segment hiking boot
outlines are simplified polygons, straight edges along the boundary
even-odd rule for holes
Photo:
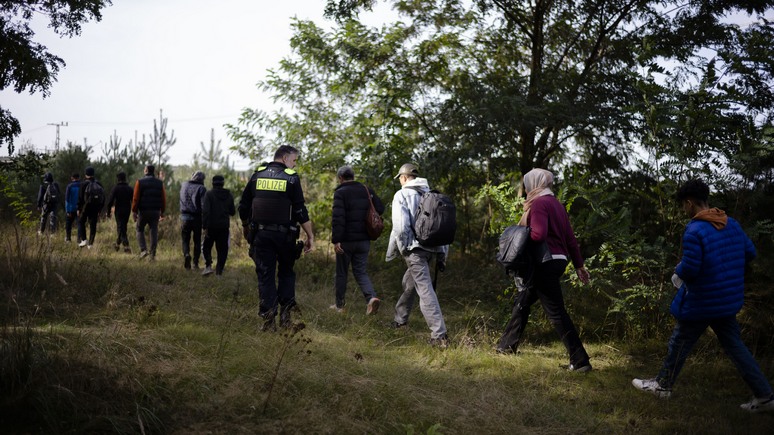
[[[587,364],[577,365],[571,364],[561,367],[569,371],[573,372],[584,373],[588,372],[592,370],[592,367],[590,363],[585,363]]]
[[[395,321],[392,321],[389,326],[392,329],[399,329],[406,328],[407,326],[407,322],[403,322],[403,323]]]
[[[199,264],[198,262],[194,262],[193,267],[194,270],[198,270],[200,269]]]
[[[124,248],[124,253],[132,254],[131,253],[131,248],[127,246],[127,247]]]
[[[774,411],[774,394],[766,398],[753,398],[750,402],[740,405],[741,408],[751,413],[770,412]]]
[[[262,333],[263,332],[276,332],[277,329],[274,316],[265,319],[264,323],[261,328]]]
[[[280,312],[280,322],[279,320],[280,327],[284,328],[288,328],[292,326],[290,311],[292,309],[289,307],[283,307]]]
[[[444,349],[448,348],[449,344],[449,339],[447,334],[445,334],[441,336],[436,338],[431,338],[428,343],[432,346],[440,349]]]
[[[214,273],[214,270],[209,266],[205,266],[205,267],[201,275],[204,276],[208,276]]]
[[[118,244],[114,244],[114,249],[117,253],[120,249],[120,245]]]
[[[149,254],[149,252],[145,250],[142,250],[139,255],[139,258],[142,259],[148,256]]]
[[[671,395],[671,389],[662,387],[659,383],[657,379],[636,379],[636,378],[632,380],[632,385],[636,388],[643,391],[649,392],[655,395],[660,398],[669,398]]]
[[[373,315],[377,313],[380,305],[380,299],[374,297],[369,300],[367,307],[366,314],[369,315]]]
[[[329,306],[329,309],[334,310],[338,313],[345,313],[345,308],[343,307],[338,307],[338,306],[334,304]]]
[[[88,245],[88,241],[87,240],[83,240],[77,245],[80,247],[86,247]]]
[[[184,259],[184,267],[186,270],[190,270],[191,268],[191,257],[190,255],[186,255]]]

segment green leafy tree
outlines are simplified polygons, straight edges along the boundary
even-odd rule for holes
[[[65,66],[64,60],[48,51],[46,47],[33,40],[35,34],[29,25],[33,17],[44,17],[49,23],[49,27],[62,36],[72,37],[80,34],[82,24],[92,20],[101,21],[101,10],[113,3],[109,0],[56,0],[18,1],[2,0],[0,4],[0,91],[11,88],[16,92],[42,93],[43,97],[47,97],[60,69]],[[21,127],[18,121],[9,110],[0,107],[0,146],[6,145],[10,154],[14,153],[14,137],[21,133]]]

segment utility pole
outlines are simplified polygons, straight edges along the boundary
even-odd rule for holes
[[[62,122],[58,123],[49,123],[46,125],[51,125],[56,127],[55,151],[55,152],[59,152],[60,140],[60,127],[64,126],[68,126],[68,122]]]

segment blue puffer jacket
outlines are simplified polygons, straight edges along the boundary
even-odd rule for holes
[[[746,264],[756,257],[756,251],[754,245],[735,220],[729,217],[726,226],[717,230],[710,222],[694,219],[687,225],[682,241],[683,249],[683,256],[675,272],[685,282],[678,291],[671,305],[671,313],[679,320],[702,320],[735,316],[743,306],[744,292],[744,276]]]

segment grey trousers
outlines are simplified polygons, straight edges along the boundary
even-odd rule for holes
[[[395,308],[395,321],[400,324],[407,323],[409,316],[414,304],[415,295],[419,297],[420,309],[431,332],[431,338],[439,338],[445,335],[447,331],[438,299],[433,287],[430,270],[430,261],[438,254],[420,249],[413,249],[404,259],[408,267],[402,279],[403,292],[398,301]]]

